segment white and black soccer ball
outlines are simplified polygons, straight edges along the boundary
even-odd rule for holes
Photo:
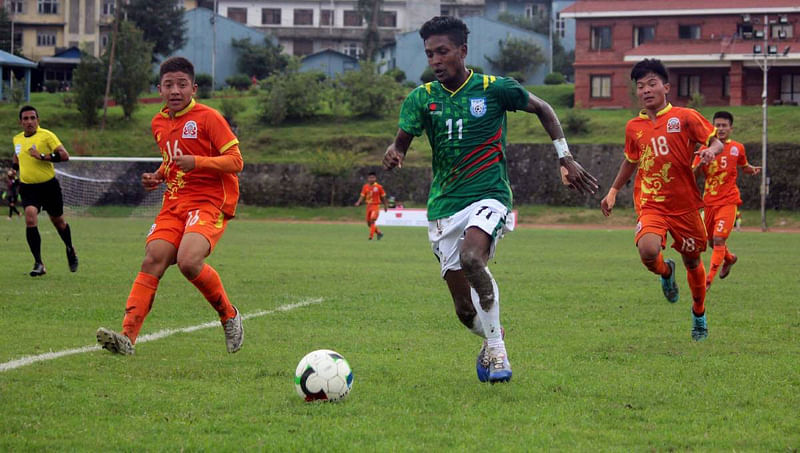
[[[296,369],[294,382],[297,393],[308,402],[315,401],[337,401],[343,399],[349,394],[353,381],[353,373],[348,363],[342,355],[334,351],[322,349],[310,352],[301,359]]]

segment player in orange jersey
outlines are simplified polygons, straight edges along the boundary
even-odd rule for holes
[[[714,113],[713,123],[717,130],[717,136],[724,144],[723,151],[707,164],[701,165],[698,157],[693,164],[697,171],[702,170],[705,176],[705,184],[703,200],[705,206],[704,217],[707,232],[712,236],[709,240],[712,252],[708,274],[706,278],[706,291],[710,288],[717,271],[721,279],[725,279],[738,258],[727,249],[726,242],[736,221],[738,207],[742,202],[737,184],[738,167],[742,167],[742,171],[747,174],[756,175],[761,172],[761,167],[749,165],[744,146],[740,143],[729,139],[733,129],[733,115],[725,110]]]
[[[366,214],[366,222],[370,230],[369,240],[373,240],[373,236],[377,235],[377,240],[382,239],[383,233],[377,227],[376,222],[379,216],[380,204],[383,203],[384,207],[384,211],[388,211],[388,204],[385,192],[382,186],[377,182],[377,178],[375,172],[370,172],[367,179],[367,183],[363,185],[358,201],[354,205],[359,206],[362,202],[366,201],[367,205]]]
[[[97,341],[106,349],[114,353],[133,354],[136,340],[143,321],[151,309],[159,281],[168,267],[176,263],[181,272],[203,295],[218,313],[224,330],[228,352],[233,353],[240,349],[243,339],[242,319],[240,313],[230,302],[217,272],[204,261],[221,237],[229,220],[234,216],[239,194],[237,173],[244,167],[237,139],[220,113],[193,100],[197,87],[192,63],[181,57],[172,57],[163,62],[160,68],[159,91],[166,106],[151,120],[152,133],[162,153],[163,162],[156,172],[142,174],[142,182],[146,190],[154,190],[166,182],[162,207],[146,239],[146,254],[127,301],[121,334],[101,327],[97,332]]]
[[[637,95],[643,107],[639,115],[628,122],[626,127],[625,158],[611,187],[601,203],[601,209],[606,216],[610,215],[615,203],[617,193],[635,172],[634,202],[638,218],[635,241],[642,262],[650,271],[661,276],[662,291],[669,302],[676,303],[679,297],[675,274],[675,263],[671,260],[664,260],[661,251],[666,245],[666,232],[670,233],[674,240],[672,247],[682,255],[693,300],[692,313],[693,318],[692,339],[699,341],[709,336],[705,311],[705,272],[700,255],[706,248],[706,230],[699,212],[702,202],[692,168],[694,154],[698,154],[703,162],[710,162],[722,149],[722,143],[716,138],[714,126],[695,110],[671,106],[666,97],[670,89],[666,68],[658,59],[646,59],[635,64],[630,77],[636,84]],[[708,145],[709,147],[695,153],[696,143]]]

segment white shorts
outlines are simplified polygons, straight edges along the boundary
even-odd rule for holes
[[[506,223],[506,218],[509,212],[507,207],[495,199],[484,199],[472,204],[451,216],[433,221],[429,221],[429,227],[428,234],[432,249],[440,263],[442,277],[450,270],[461,270],[460,257],[461,247],[466,230],[471,227],[477,227],[492,237],[489,255],[490,260],[494,255],[497,241],[507,232],[512,230]]]

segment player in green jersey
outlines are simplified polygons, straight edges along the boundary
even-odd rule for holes
[[[458,318],[468,329],[485,339],[476,364],[479,381],[502,382],[510,380],[512,374],[505,347],[499,316],[499,291],[487,265],[494,252],[496,241],[507,231],[506,218],[512,204],[512,195],[508,178],[505,152],[506,112],[520,110],[535,114],[554,142],[561,166],[562,181],[571,188],[584,193],[595,193],[598,187],[596,179],[583,169],[570,155],[558,118],[550,105],[527,91],[513,79],[472,73],[465,68],[468,28],[458,18],[439,16],[427,21],[420,30],[429,64],[437,80],[420,86],[410,93],[403,104],[396,138],[386,151],[383,161],[384,169],[400,168],[412,139],[426,131],[433,153],[433,177],[428,200],[429,240],[441,266],[441,271],[451,293]]]

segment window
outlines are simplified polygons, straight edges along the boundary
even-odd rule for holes
[[[723,76],[722,87],[722,97],[730,97],[730,76],[727,74]]]
[[[591,92],[590,94],[592,98],[611,98],[611,76],[607,75],[599,75],[597,76],[591,76]]]
[[[655,26],[635,26],[633,29],[633,46],[636,47],[654,39],[655,33]]]
[[[107,32],[105,33],[101,33],[100,38],[100,44],[101,50],[107,49],[110,43],[110,38],[108,33]]]
[[[24,3],[26,3],[22,0],[11,0],[13,1],[8,2],[7,6],[8,8],[8,12],[11,14],[20,14],[24,13]]]
[[[440,14],[443,16],[451,16],[450,9],[445,7],[441,7]]]
[[[360,13],[356,11],[344,11],[344,26],[353,26],[358,27],[362,25],[362,17]]]
[[[243,24],[247,24],[247,8],[235,8],[229,7],[227,10],[227,17],[232,20]]]
[[[555,32],[558,37],[564,39],[566,31],[566,26],[565,19],[561,17],[559,12],[557,11],[555,21]]]
[[[800,103],[800,74],[783,74],[781,80],[781,101],[785,102]]]
[[[102,15],[114,15],[115,11],[115,0],[103,0],[102,11]]]
[[[313,25],[313,9],[294,9],[294,25]]]
[[[14,38],[14,49],[20,49],[22,48],[23,40],[23,33],[20,31],[16,31],[15,29]]]
[[[541,19],[546,18],[548,13],[548,9],[547,5],[543,4],[538,4],[528,3],[525,7],[525,17],[528,19],[532,19],[537,18]]]
[[[678,95],[681,97],[689,97],[696,93],[700,92],[700,75],[681,75],[679,78],[679,91]]]
[[[58,8],[59,4],[58,0],[38,0],[38,14],[58,14]]]
[[[334,25],[333,20],[333,10],[326,9],[322,9],[324,10],[321,10],[320,19],[320,25],[323,26],[330,26]]]
[[[42,47],[52,47],[56,45],[56,32],[49,30],[42,31],[37,31],[37,46]]]
[[[309,40],[301,39],[297,39],[293,41],[293,55],[297,56],[301,56],[308,55],[313,53],[313,41]]]
[[[262,25],[281,25],[281,9],[277,8],[262,8]]]
[[[381,11],[379,21],[379,26],[382,27],[396,28],[397,24],[397,11]]]
[[[679,39],[700,39],[701,35],[700,25],[679,25],[678,31]]]
[[[361,55],[362,51],[361,46],[357,43],[350,43],[345,45],[343,50],[343,54],[344,53],[353,57],[357,58]]]
[[[600,27],[591,27],[591,50],[602,50],[611,48],[611,27],[607,26]]]
[[[787,39],[793,37],[793,28],[791,24],[772,24],[771,27],[771,33],[770,31],[771,38]]]
[[[741,23],[737,25],[737,34],[740,38],[749,39],[753,38],[753,25],[750,23]]]

